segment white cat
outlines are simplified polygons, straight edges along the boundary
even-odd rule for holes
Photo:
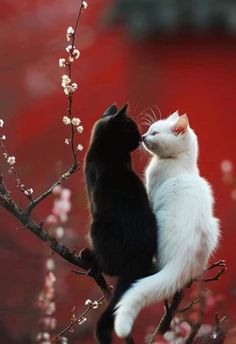
[[[158,246],[158,272],[153,275],[143,278],[134,283],[130,289],[123,295],[117,306],[115,314],[115,331],[119,337],[126,337],[131,331],[134,322],[141,309],[150,304],[173,296],[175,292],[183,288],[191,281],[202,273],[206,266],[211,255],[217,246],[220,233],[218,219],[213,216],[213,209],[214,201],[210,185],[204,178],[200,177],[197,164],[198,152],[198,143],[196,135],[189,125],[187,115],[179,116],[176,112],[166,119],[158,121],[152,124],[143,138],[144,147],[153,155],[146,171],[146,184],[150,202],[157,219],[159,229],[157,242]]]

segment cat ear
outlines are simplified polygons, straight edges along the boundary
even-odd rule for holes
[[[103,115],[103,117],[108,116],[112,116],[116,114],[118,110],[116,104],[112,104],[108,109],[106,109]]]
[[[115,115],[114,117],[119,118],[126,116],[127,115],[126,111],[127,113],[128,104],[125,104]]]
[[[176,111],[169,116],[168,119],[171,120],[177,120],[179,118],[179,114],[178,110]]]
[[[181,116],[180,116],[173,127],[172,130],[173,131],[176,133],[180,134],[184,134],[186,132],[189,125],[189,123],[187,115],[186,114]]]

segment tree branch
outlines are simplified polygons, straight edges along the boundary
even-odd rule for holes
[[[91,303],[83,313],[78,317],[77,317],[73,314],[70,324],[63,329],[62,331],[52,338],[51,343],[56,343],[58,339],[68,332],[78,323],[80,324],[81,321],[81,325],[84,319],[86,320],[85,316],[90,310],[94,309],[94,303],[91,302]],[[101,304],[104,299],[104,296],[97,301],[97,307],[95,308],[98,308],[99,304]]]
[[[28,212],[24,212],[12,199],[9,192],[7,190],[2,178],[1,176],[0,183],[0,205],[4,208],[14,216],[29,230],[41,240],[48,243],[52,250],[58,254],[63,258],[72,264],[86,270],[88,269],[88,262],[85,262],[80,256],[76,254],[74,250],[70,250],[62,243],[56,240],[56,238],[50,234],[47,230],[43,229],[43,225],[38,223],[29,217]],[[109,298],[111,294],[110,289],[105,280],[101,272],[98,267],[90,266],[90,271],[88,275],[93,278],[107,299]]]
[[[28,216],[30,215],[32,211],[35,207],[52,193],[55,187],[60,185],[66,180],[70,178],[73,174],[79,170],[79,162],[77,161],[75,161],[73,165],[69,168],[69,170],[64,173],[57,181],[53,183],[51,187],[37,198],[31,201],[28,208],[26,212]]]
[[[155,337],[158,333],[163,334],[170,329],[170,325],[172,320],[177,312],[182,313],[189,310],[194,304],[201,303],[201,297],[196,299],[192,301],[186,306],[178,311],[178,308],[184,297],[184,288],[182,291],[176,292],[170,304],[166,299],[164,303],[165,305],[165,312],[160,322],[155,330],[152,335],[148,343],[148,344],[152,344]],[[204,282],[215,281],[219,280],[221,275],[226,271],[226,265],[225,260],[220,260],[206,268],[203,274],[217,267],[222,267],[222,269],[216,273],[216,275],[210,278],[195,279],[195,280],[189,283],[186,287],[187,289],[191,286],[193,282]],[[185,344],[191,344],[194,339],[201,325],[200,321],[192,327],[193,329]],[[200,317],[202,320],[203,316],[201,312]]]
[[[166,299],[164,303],[165,307],[165,312],[161,320],[156,329],[152,335],[148,343],[148,344],[152,344],[155,337],[158,333],[163,334],[170,329],[170,325],[173,318],[184,296],[184,294],[183,289],[182,291],[176,292],[171,302],[170,305]]]

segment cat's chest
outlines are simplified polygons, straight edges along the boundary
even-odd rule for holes
[[[167,174],[168,173],[163,173],[163,169],[161,165],[157,162],[159,161],[153,160],[155,161],[151,161],[146,170],[145,177],[146,175],[146,185],[148,194],[152,193],[153,191],[155,192],[158,187],[166,180]]]
[[[155,164],[150,164],[147,169],[146,172],[146,186],[148,194],[149,199],[152,205],[155,200],[157,196],[158,190],[160,186],[165,180],[166,179],[161,169]]]

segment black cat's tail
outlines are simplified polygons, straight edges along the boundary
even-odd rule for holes
[[[114,315],[115,307],[121,297],[137,279],[141,278],[150,274],[153,272],[153,267],[144,263],[143,267],[141,262],[137,267],[138,262],[135,262],[135,264],[127,264],[124,269],[118,277],[116,287],[112,298],[108,306],[99,319],[97,324],[96,331],[96,337],[99,344],[112,344],[112,334],[114,326]]]

